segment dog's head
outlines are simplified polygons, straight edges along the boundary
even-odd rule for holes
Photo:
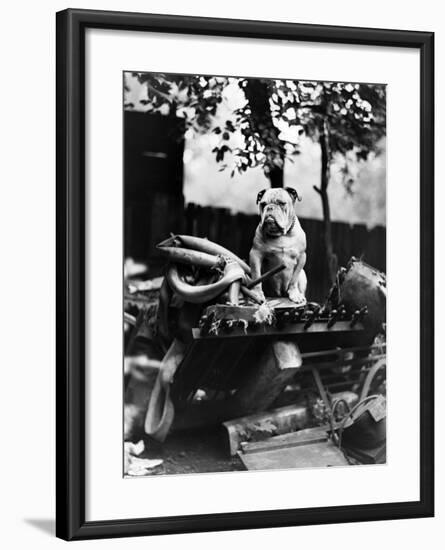
[[[287,187],[285,188],[273,188],[265,190],[259,192],[257,198],[261,220],[260,224],[265,234],[272,237],[276,237],[287,233],[293,225],[295,216],[295,204],[296,200],[301,200],[296,190],[292,188]]]

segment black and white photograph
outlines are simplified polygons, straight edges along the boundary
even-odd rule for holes
[[[2,454],[2,547],[8,550],[55,550],[74,540],[78,549],[104,548],[221,550],[283,548],[384,550],[403,545],[403,550],[436,549],[444,534],[445,500],[440,494],[445,476],[444,400],[445,370],[434,366],[445,324],[439,304],[444,302],[445,196],[445,165],[434,153],[445,148],[444,102],[434,100],[445,88],[445,22],[438,2],[427,0],[402,11],[397,3],[377,0],[366,6],[345,0],[308,2],[244,2],[98,0],[86,9],[59,1],[5,3],[2,32],[3,72],[2,241],[3,247],[2,434],[7,446]]]
[[[240,472],[376,465],[386,464],[386,159],[386,83],[305,80],[223,75],[157,73],[123,71],[123,197],[124,201],[123,326],[123,445],[125,477]]]

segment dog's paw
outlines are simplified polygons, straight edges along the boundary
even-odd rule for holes
[[[289,291],[289,299],[298,305],[303,305],[306,303],[306,299],[304,295],[297,289],[292,289],[290,290]]]

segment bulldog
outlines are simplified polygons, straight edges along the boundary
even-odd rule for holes
[[[300,224],[295,211],[295,204],[297,200],[301,200],[294,188],[273,188],[261,191],[257,197],[261,219],[256,231],[249,257],[251,270],[251,276],[254,280],[267,271],[279,265],[284,264],[284,269],[255,287],[254,290],[262,299],[265,295],[269,297],[287,297],[297,304],[304,304],[307,280],[304,268],[306,260],[306,236]]]

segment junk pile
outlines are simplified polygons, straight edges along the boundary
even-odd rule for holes
[[[157,246],[167,261],[166,274],[158,289],[159,299],[140,309],[136,318],[132,319],[133,331],[128,343],[126,355],[132,357],[139,338],[143,338],[150,351],[150,365],[140,370],[140,377],[130,376],[126,390],[127,424],[127,438],[132,438],[140,429],[162,443],[172,430],[224,423],[228,435],[230,454],[238,453],[247,468],[286,467],[286,460],[296,461],[295,449],[303,464],[303,446],[309,462],[318,456],[322,462],[334,465],[346,460],[379,462],[384,460],[384,386],[386,362],[386,345],[382,338],[386,314],[386,288],[385,275],[353,257],[346,268],[341,270],[325,304],[308,303],[297,305],[286,298],[260,299],[252,289],[260,282],[251,280],[249,265],[223,247],[206,239],[184,235],[173,235]],[[290,395],[296,387],[298,395],[314,393],[322,414],[317,418],[316,407],[303,402],[276,408],[284,394]],[[366,444],[353,433],[358,422],[372,435],[374,427],[371,422],[380,423],[374,440],[370,434]],[[127,294],[128,303],[137,303],[137,294],[144,295],[143,285],[154,290],[147,282],[134,286]],[[271,465],[274,452],[278,462],[273,466],[264,466],[264,452]],[[339,449],[348,447],[353,449],[347,459]],[[262,275],[261,280],[274,276],[276,270]],[[144,390],[140,389],[141,376],[145,381]]]

